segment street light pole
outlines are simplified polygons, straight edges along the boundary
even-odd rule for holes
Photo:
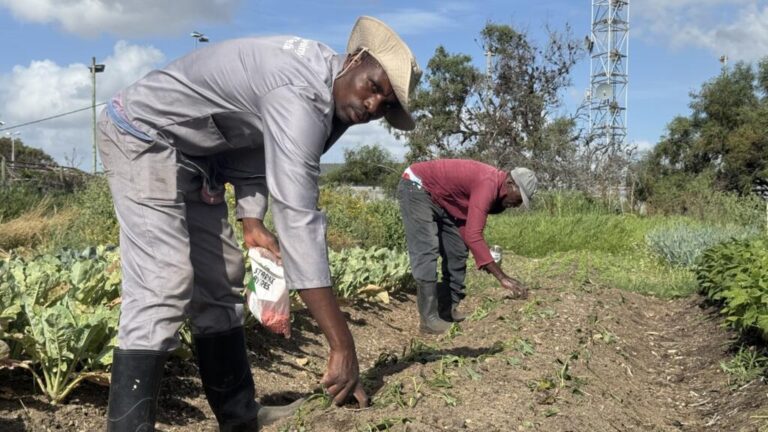
[[[15,167],[15,141],[14,137],[20,135],[19,131],[11,133],[12,132],[6,132],[6,134],[9,138],[11,141],[11,167]]]
[[[202,43],[209,42],[209,40],[203,33],[195,31],[191,32],[189,35],[195,39],[195,49],[197,49],[198,45],[198,43]]]
[[[105,64],[96,64],[95,57],[92,57],[92,63],[89,68],[92,78],[92,117],[93,139],[93,174],[96,174],[97,168],[97,154],[96,131],[96,73],[104,72],[105,68]]]

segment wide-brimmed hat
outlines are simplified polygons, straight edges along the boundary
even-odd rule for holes
[[[387,75],[400,105],[400,109],[392,109],[384,116],[391,126],[401,130],[412,130],[416,126],[409,110],[409,99],[420,79],[422,73],[410,49],[392,29],[379,20],[368,16],[360,16],[356,22],[352,30],[347,46],[347,52],[352,53],[362,48],[375,58],[382,67]]]
[[[529,169],[522,167],[518,167],[510,170],[509,175],[514,181],[520,191],[523,200],[523,204],[526,209],[530,209],[530,202],[537,189],[537,179],[534,172]]]

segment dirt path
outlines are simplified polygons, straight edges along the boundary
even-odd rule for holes
[[[445,337],[423,337],[416,332],[417,320],[413,296],[402,294],[388,305],[361,305],[347,307],[373,407],[364,410],[323,408],[323,397],[315,397],[297,417],[263,430],[350,431],[360,430],[431,431],[444,430],[511,431],[758,431],[766,427],[768,410],[768,387],[758,381],[739,389],[730,388],[727,377],[720,369],[720,362],[729,359],[730,334],[719,326],[719,319],[712,311],[701,308],[699,298],[667,301],[616,290],[560,291],[553,287],[540,288],[526,301],[501,299],[502,292],[495,287],[467,298],[465,308],[476,313],[459,330]],[[280,403],[314,391],[324,367],[326,348],[317,328],[302,313],[297,314],[294,337],[289,341],[253,332],[250,342],[252,363],[259,397],[268,402]],[[107,389],[91,384],[83,385],[64,406],[51,407],[34,393],[31,380],[21,372],[0,371],[0,431],[103,431]],[[168,364],[160,404],[158,429],[164,431],[216,431],[202,392],[193,364],[176,359]]]

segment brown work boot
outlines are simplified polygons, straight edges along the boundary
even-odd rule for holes
[[[452,306],[451,311],[451,318],[453,322],[461,322],[465,320],[468,316],[469,314],[460,310],[459,311],[459,306],[460,305],[456,304]]]

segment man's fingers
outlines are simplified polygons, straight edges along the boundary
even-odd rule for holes
[[[344,387],[343,385],[339,384],[331,384],[325,388],[326,392],[332,397],[335,397]]]
[[[326,372],[320,381],[321,386],[327,389],[330,386],[334,385],[334,380],[330,378],[327,372]]]
[[[370,401],[360,381],[358,381],[354,391],[354,396],[358,402],[360,408],[365,408],[369,406]]]
[[[339,391],[334,398],[334,403],[338,406],[343,405],[349,395],[350,392],[355,385],[355,381],[350,381]]]

